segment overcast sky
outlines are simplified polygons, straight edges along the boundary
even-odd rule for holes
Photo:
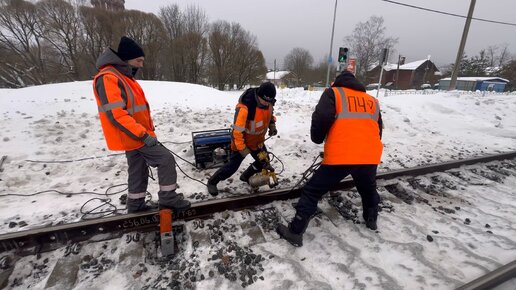
[[[273,68],[275,58],[279,67],[290,50],[296,47],[304,48],[310,51],[316,62],[322,61],[329,52],[334,5],[334,0],[158,0],[125,0],[125,9],[134,9],[157,14],[160,7],[176,3],[183,9],[192,4],[204,9],[210,22],[221,20],[240,23],[243,27],[257,37],[259,47],[264,54],[268,67]],[[350,34],[358,22],[366,22],[372,15],[383,16],[388,36],[398,37],[399,41],[391,60],[397,59],[397,52],[407,57],[407,62],[424,59],[429,55],[436,64],[442,65],[454,62],[464,27],[465,19],[418,10],[393,4],[379,0],[338,0],[333,49],[334,60],[340,46],[345,46],[344,37]],[[476,55],[482,49],[492,45],[509,44],[509,49],[512,54],[516,54],[516,26],[486,23],[472,20],[465,51],[469,55]],[[516,23],[516,0],[477,0],[473,17],[506,22]],[[471,0],[395,0],[404,3],[466,16]]]

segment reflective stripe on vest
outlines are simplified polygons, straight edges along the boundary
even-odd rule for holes
[[[265,128],[258,131],[256,131],[256,123],[254,120],[250,120],[248,124],[248,127],[250,127],[250,129],[245,129],[245,131],[247,134],[254,135],[260,135],[264,133],[268,128]],[[272,108],[269,108],[269,123],[271,119],[272,118],[273,110]],[[257,123],[264,122],[265,122],[265,120],[261,120]],[[260,126],[262,125],[261,123]]]
[[[109,103],[98,107],[98,111],[100,112],[104,112],[104,113],[113,109],[118,108],[124,108],[126,104],[122,101],[120,102]]]
[[[383,148],[380,140],[378,122],[380,114],[377,100],[363,92],[344,88],[332,87],[335,97],[335,120],[328,132],[324,147],[324,156],[322,164],[332,165],[355,164],[379,164],[381,160],[381,156]]]
[[[242,132],[246,131],[246,129],[235,125],[233,123],[232,128],[237,131]]]
[[[377,100],[375,98],[374,100],[376,107],[373,114],[365,112],[350,112],[348,106],[347,99],[343,88],[341,87],[334,87],[333,89],[339,90],[338,91],[340,96],[341,102],[341,108],[340,113],[336,114],[336,119],[372,119],[376,121],[378,121],[379,117],[379,104]],[[365,109],[366,104],[363,104],[363,105]]]
[[[142,105],[135,106],[134,103],[134,94],[128,83],[126,81],[124,77],[115,69],[111,67],[106,68],[101,71],[104,72],[108,71],[116,75],[119,80],[121,80],[123,84],[126,89],[126,91],[129,95],[130,104],[132,105],[131,107],[126,109],[130,115],[134,115],[134,113],[142,111],[147,110],[149,109],[147,105],[146,104]],[[105,112],[111,108],[109,107],[105,107],[111,104],[107,104],[100,107],[99,108],[99,112]],[[116,108],[120,107],[119,106],[115,106],[110,109]],[[112,103],[115,104],[120,103],[118,102],[116,103]]]

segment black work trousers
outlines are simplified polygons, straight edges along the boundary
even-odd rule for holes
[[[214,173],[211,179],[215,184],[230,177],[238,170],[241,164],[245,158],[237,151],[232,151],[230,155],[229,162],[225,164]],[[264,145],[261,149],[255,150],[250,152],[250,154],[255,160],[251,165],[247,168],[255,172],[260,172],[263,167],[262,163],[258,159],[257,154],[262,150],[266,152],[268,151]]]
[[[147,146],[140,147],[141,148],[125,152],[128,165],[128,198],[133,199],[144,198],[147,189],[149,173],[148,166],[157,167],[158,177],[161,192],[162,191],[174,191],[177,187],[177,175],[175,167],[175,160],[173,155],[163,146],[159,144],[151,147]]]
[[[364,219],[371,218],[376,220],[378,212],[379,196],[376,189],[376,177],[377,165],[323,165],[319,167],[311,178],[304,187],[300,198],[296,207],[296,215],[290,225],[293,232],[298,234],[304,232],[311,218],[317,210],[317,205],[322,196],[346,177],[351,174],[362,200],[363,212]]]

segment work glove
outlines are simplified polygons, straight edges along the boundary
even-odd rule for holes
[[[150,135],[146,133],[142,138],[142,140],[145,144],[146,146],[151,147],[156,146],[158,142],[157,138]]]
[[[276,124],[274,123],[270,123],[268,133],[269,136],[273,136],[277,135],[278,131],[277,132]]]
[[[250,149],[246,147],[244,149],[239,151],[239,153],[240,153],[242,157],[246,157],[250,152]]]

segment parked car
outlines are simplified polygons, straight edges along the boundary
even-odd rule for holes
[[[432,89],[432,86],[429,84],[422,84],[420,87],[420,89],[424,90],[427,89]]]

